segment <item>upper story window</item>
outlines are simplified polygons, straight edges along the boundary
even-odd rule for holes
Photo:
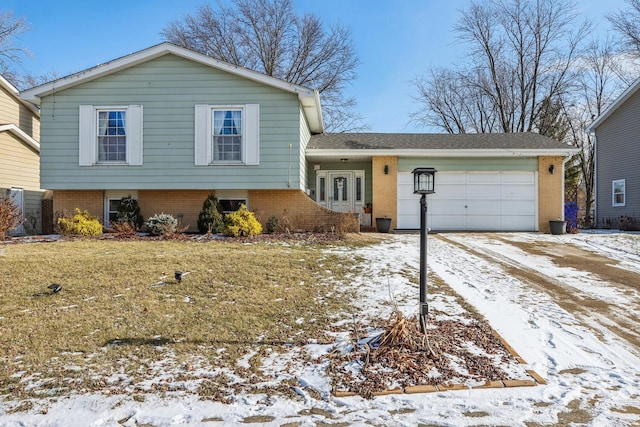
[[[260,154],[260,127],[259,104],[246,104],[242,105],[195,105],[195,165],[258,165]]]
[[[98,153],[98,162],[126,162],[126,110],[98,110],[97,114],[98,126],[97,125]]]
[[[104,106],[83,105],[79,106],[79,166],[86,166],[116,164],[131,165],[142,165],[143,113],[141,105],[116,106]]]
[[[612,206],[625,206],[626,202],[626,183],[624,179],[619,180],[612,180]]]
[[[242,159],[242,141],[243,135],[242,116],[243,110],[239,109],[229,110],[225,110],[213,109],[213,161],[233,161],[240,162]]]

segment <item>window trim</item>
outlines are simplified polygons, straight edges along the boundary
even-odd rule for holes
[[[128,130],[129,116],[127,107],[94,107],[94,111],[96,124],[95,130],[96,146],[96,164],[127,164],[128,156],[127,149],[130,144]],[[105,113],[118,112],[124,112],[125,136],[125,160],[100,160],[100,113]]]
[[[196,104],[195,109],[195,157],[194,162],[196,166],[232,166],[259,165],[260,155],[260,117],[259,104],[237,104],[229,105],[219,104],[215,105],[203,104]],[[242,110],[242,134],[241,161],[214,160],[213,139],[213,112],[216,110]]]
[[[618,179],[616,180],[612,180],[612,207],[622,207],[626,206],[626,179]],[[616,195],[620,194],[622,195],[622,202],[616,202]],[[616,193],[616,185],[621,185],[621,192]]]
[[[216,159],[215,137],[219,135],[214,134],[215,130],[213,125],[211,128],[211,157],[210,164],[219,165],[226,165],[224,164],[234,165],[243,164],[244,162],[246,146],[247,146],[245,133],[246,121],[246,116],[245,109],[243,105],[237,106],[212,106],[210,109],[210,119],[212,123],[215,123],[215,112],[232,112],[239,111],[241,124],[240,134],[241,138],[240,149],[240,159],[236,160],[222,160]]]
[[[79,166],[120,166],[124,165],[133,166],[141,166],[143,162],[143,105],[79,105]],[[126,147],[125,161],[98,161],[98,122],[99,112],[106,111],[125,111]]]

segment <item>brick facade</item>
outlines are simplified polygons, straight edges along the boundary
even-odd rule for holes
[[[290,231],[359,231],[358,220],[350,213],[341,213],[332,211],[319,205],[312,200],[302,190],[250,190],[248,198],[249,209],[254,212],[264,228],[269,217],[274,216],[278,219],[279,226]],[[216,192],[207,190],[139,190],[137,198],[142,214],[145,219],[155,214],[164,213],[172,215],[179,220],[181,227],[187,227],[186,232],[198,232],[197,221],[203,203],[208,195]],[[54,192],[53,203],[54,216],[73,214],[75,208],[86,210],[103,222],[104,210],[104,192],[96,190],[59,190]]]
[[[103,222],[104,210],[104,191],[100,190],[55,190],[53,193],[53,205],[54,225],[55,223],[55,218],[64,215],[73,215],[76,208],[83,210],[87,210],[90,214],[96,216],[100,222]]]
[[[388,217],[392,219],[391,226],[392,230],[397,228],[397,194],[398,158],[395,156],[380,156],[372,158],[372,164],[373,208],[372,213],[373,223],[375,226],[375,218],[382,217]],[[386,169],[387,173],[385,173],[385,165]]]
[[[550,231],[549,220],[555,220],[564,219],[564,170],[563,165],[564,157],[560,156],[552,156],[544,157],[540,156],[538,160],[538,228],[540,232],[549,233]],[[553,174],[549,172],[549,168],[552,164],[554,167]]]
[[[333,211],[318,204],[310,198],[301,190],[254,190],[249,192],[249,199],[251,203],[251,210],[256,213],[256,218],[265,226],[267,219],[272,216],[276,217],[280,227],[291,230],[355,232],[359,230],[359,220],[351,213],[342,213]]]

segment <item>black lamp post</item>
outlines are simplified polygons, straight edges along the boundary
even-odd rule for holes
[[[416,168],[413,170],[414,178],[414,194],[421,194],[420,205],[421,205],[420,224],[420,288],[419,315],[421,332],[425,332],[426,323],[428,312],[428,308],[426,286],[426,265],[427,243],[427,209],[426,194],[434,194],[434,183],[436,170],[433,168]]]

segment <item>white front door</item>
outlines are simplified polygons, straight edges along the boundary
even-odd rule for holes
[[[329,183],[330,187],[329,204],[330,209],[341,212],[348,212],[353,211],[352,183],[353,173],[346,171],[345,172],[329,173]]]
[[[361,212],[364,205],[364,171],[360,170],[316,170],[316,202],[321,205],[335,211],[344,212]]]
[[[24,193],[23,189],[11,188],[10,191],[10,197],[20,210],[21,219],[24,218]],[[24,234],[24,229],[23,225],[19,225],[19,226],[11,230],[9,230],[9,234]]]

